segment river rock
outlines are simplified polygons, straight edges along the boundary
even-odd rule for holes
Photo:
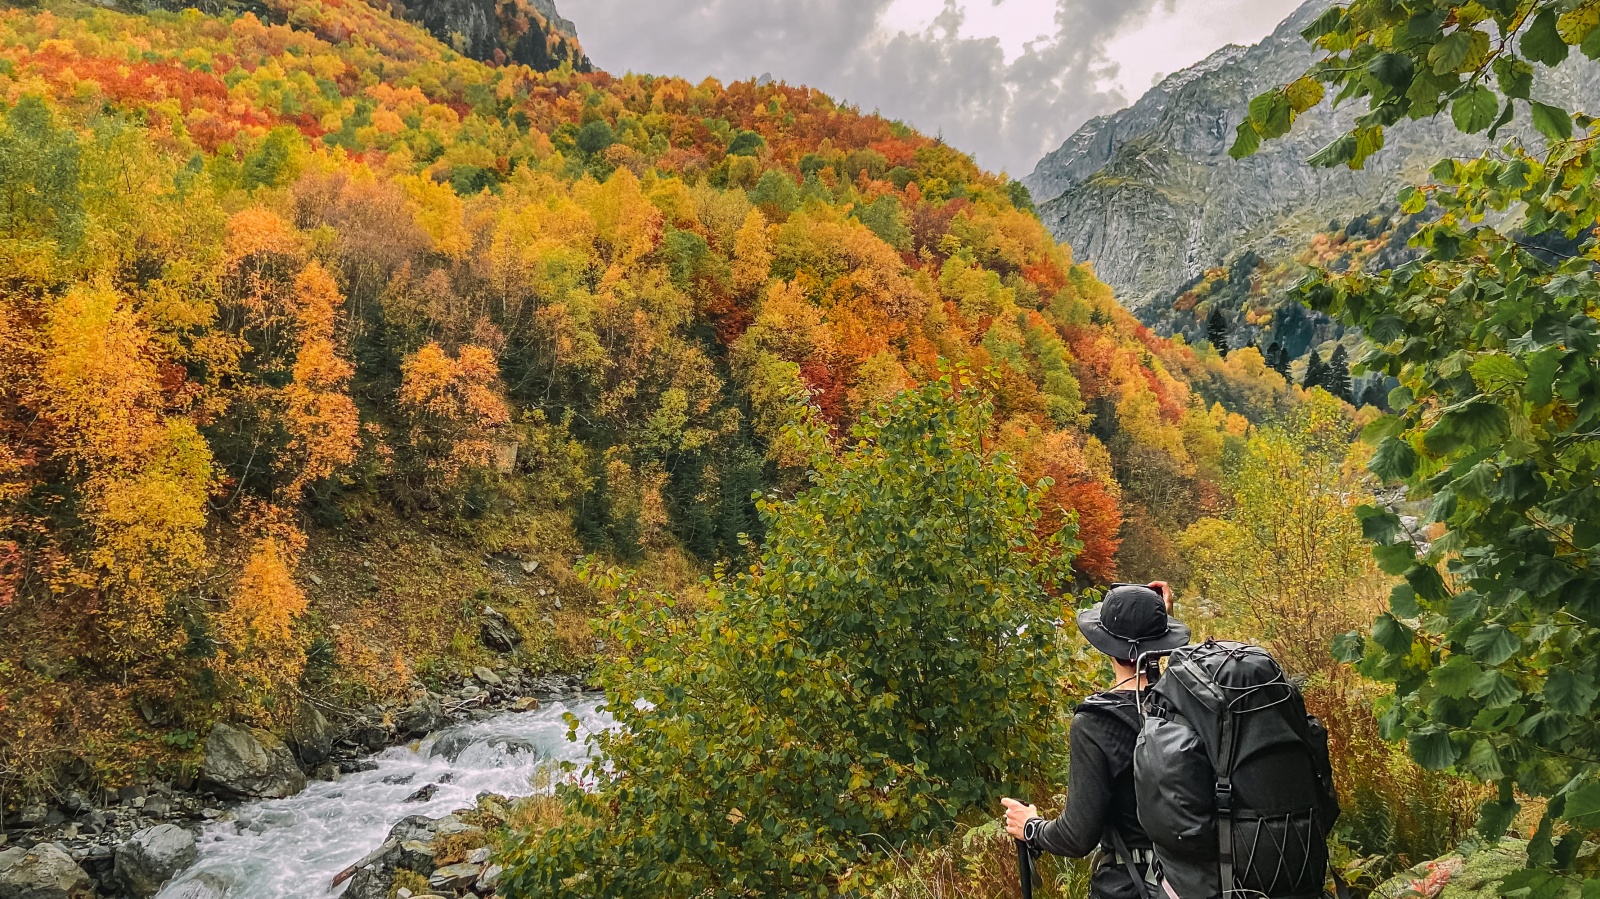
[[[388,835],[388,839],[400,844],[411,841],[431,842],[438,829],[439,823],[445,819],[432,819],[423,815],[411,815],[402,819],[392,827]]]
[[[455,731],[442,734],[429,751],[430,757],[443,757],[454,763],[472,745],[481,742],[496,748],[508,756],[522,754],[537,754],[537,748],[528,741],[516,738],[491,736],[486,738],[481,735],[465,731]]]
[[[203,783],[218,793],[231,798],[282,798],[296,794],[306,787],[306,778],[295,763],[294,756],[283,742],[267,731],[251,728],[237,728],[224,723],[215,724],[206,740]]]
[[[406,738],[420,738],[442,727],[447,721],[441,702],[437,697],[429,696],[401,711],[395,720],[396,731]]]
[[[429,872],[435,869],[435,852],[432,843],[418,840],[409,840],[400,844],[400,852],[396,862],[396,866],[403,869],[420,872]]]
[[[477,680],[487,686],[498,686],[502,685],[503,681],[495,672],[488,668],[483,666],[477,666],[472,669],[473,675]]]
[[[343,894],[344,899],[388,899],[398,870],[404,869],[426,874],[433,869],[432,842],[438,822],[423,815],[412,815],[402,819],[392,827],[382,847],[367,857],[349,880],[349,886]]]
[[[301,703],[290,727],[287,741],[303,767],[309,770],[327,762],[333,749],[336,733],[332,724],[311,703]]]
[[[201,871],[184,878],[182,882],[173,885],[166,893],[165,899],[226,899],[233,882],[211,871]]]
[[[535,711],[539,709],[541,704],[539,699],[532,697],[521,697],[512,703],[511,710],[517,712],[522,712]]]
[[[409,803],[430,801],[438,791],[439,787],[434,784],[428,784],[421,787],[406,797],[403,801]]]
[[[483,872],[483,865],[467,863],[460,863],[442,867],[432,873],[428,880],[430,888],[449,891],[463,890],[471,887]]]
[[[172,801],[170,797],[160,794],[156,794],[146,798],[143,806],[143,810],[146,816],[158,819],[168,817],[172,810]]]
[[[389,745],[391,738],[390,732],[379,723],[367,723],[357,728],[352,734],[352,739],[370,751],[376,752]]]
[[[0,850],[0,899],[94,899],[96,894],[93,880],[59,844],[45,843],[29,849],[18,847]]]
[[[116,848],[114,859],[114,878],[132,896],[143,899],[154,896],[167,881],[194,863],[198,854],[194,836],[187,829],[171,824],[164,824],[136,832],[131,838]]]
[[[503,871],[503,866],[493,863],[485,868],[474,884],[474,891],[482,895],[487,895],[493,892],[497,887]]]
[[[513,652],[523,641],[522,636],[506,618],[488,607],[485,607],[485,613],[480,625],[480,637],[484,645],[495,652],[504,653]]]

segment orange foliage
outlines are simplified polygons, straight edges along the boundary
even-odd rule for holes
[[[352,366],[338,355],[333,338],[336,309],[343,301],[332,279],[318,262],[312,262],[297,277],[290,310],[298,325],[299,345],[293,370],[293,381],[284,388],[285,425],[291,435],[290,452],[297,468],[287,489],[288,496],[298,497],[307,485],[329,477],[354,461],[359,443],[359,416],[354,403],[345,391],[353,374]]]
[[[273,703],[275,696],[295,684],[304,666],[306,640],[294,630],[294,623],[307,609],[307,599],[292,577],[306,543],[304,535],[285,522],[281,510],[266,509],[259,511],[258,534],[252,543],[219,621],[222,648],[215,664],[221,675],[239,683],[243,715],[260,718],[276,705],[282,713],[293,706]]]
[[[449,479],[469,468],[488,465],[493,448],[492,439],[510,423],[510,412],[498,390],[498,367],[492,352],[480,346],[464,345],[454,360],[436,343],[429,343],[402,363],[402,381],[398,397],[401,410],[412,421],[411,442],[432,470]]]

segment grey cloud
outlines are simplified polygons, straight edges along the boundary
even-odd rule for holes
[[[882,24],[888,0],[557,0],[563,14],[576,22],[580,40],[596,65],[614,72],[632,71],[679,75],[695,80],[708,75],[727,81],[753,77],[765,72],[790,83],[811,85],[868,110],[876,109],[975,154],[982,166],[1020,176],[1087,118],[1125,106],[1128,98],[1100,87],[1116,70],[1103,51],[1107,39],[1153,9],[1171,9],[1173,0],[1058,0],[1054,36],[1029,43],[1022,54],[1008,63],[997,39],[961,37],[964,10],[950,0],[925,31],[889,33]],[[992,0],[1002,12],[1006,0]]]

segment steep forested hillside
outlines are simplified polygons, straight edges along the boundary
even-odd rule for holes
[[[475,636],[490,604],[524,633],[520,663],[536,668],[579,666],[595,648],[585,623],[596,602],[571,574],[585,552],[644,566],[649,577],[681,583],[761,538],[752,493],[793,490],[807,456],[783,427],[807,403],[840,435],[872,402],[961,363],[980,376],[1027,479],[1054,478],[1046,530],[1078,515],[1082,579],[1181,574],[1172,535],[1217,505],[1220,460],[1247,422],[1291,405],[1294,392],[1251,351],[1220,355],[1151,335],[1038,222],[1018,185],[984,173],[956,149],[803,88],[592,73],[479,62],[361,0],[269,1],[257,11],[127,13],[74,4],[0,11],[0,684],[0,779],[12,784],[66,770],[112,782],[188,759],[198,733],[220,718],[282,723],[304,690],[355,701],[394,696],[487,655]]]

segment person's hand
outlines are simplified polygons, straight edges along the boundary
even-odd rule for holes
[[[1174,601],[1172,590],[1167,582],[1163,581],[1154,581],[1146,585],[1161,595],[1163,599],[1168,613],[1172,612]]]
[[[1036,807],[1011,798],[1002,798],[1001,803],[1005,809],[1006,827],[1007,832],[1015,839],[1023,839],[1025,825],[1028,820],[1038,816]]]

